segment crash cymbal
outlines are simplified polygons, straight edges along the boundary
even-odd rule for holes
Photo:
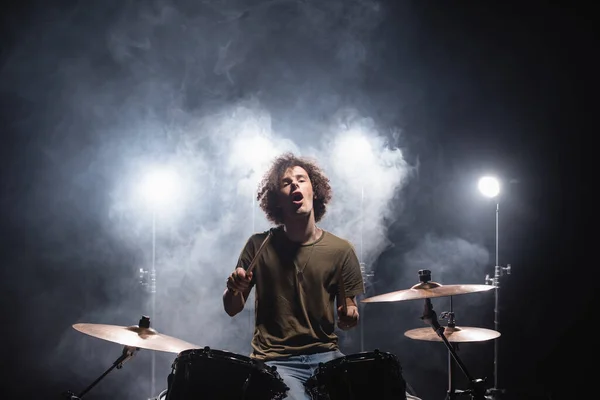
[[[450,327],[446,326],[444,329],[444,335],[449,342],[477,342],[491,340],[500,336],[500,333],[494,330],[472,327]],[[405,336],[415,340],[434,341],[442,342],[442,340],[434,330],[430,327],[411,329],[405,332]]]
[[[179,339],[161,334],[151,328],[138,327],[138,325],[126,326],[121,326],[101,324],[81,323],[73,324],[73,328],[81,332],[98,338],[128,346],[166,352],[175,353],[177,354],[185,350],[196,348],[201,347]]]
[[[491,290],[495,286],[480,284],[465,284],[443,285],[436,282],[429,281],[417,284],[408,289],[396,291],[363,299],[360,301],[365,303],[378,302],[390,302],[421,299],[458,295]]]

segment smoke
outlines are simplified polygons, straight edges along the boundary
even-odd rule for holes
[[[441,237],[428,233],[414,249],[406,253],[405,260],[408,269],[413,273],[416,281],[417,270],[426,269],[432,271],[432,280],[444,284],[483,283],[482,277],[477,275],[481,273],[489,261],[489,252],[480,245],[468,242],[462,238],[450,237]]]
[[[83,387],[121,354],[119,346],[76,333],[69,325],[76,322],[135,325],[142,314],[151,315],[151,325],[161,333],[202,346],[248,355],[254,320],[252,297],[243,313],[232,320],[222,311],[221,294],[247,236],[270,227],[254,200],[258,182],[273,157],[287,151],[316,157],[332,181],[334,197],[321,226],[351,241],[368,269],[391,244],[387,230],[404,208],[402,191],[415,172],[402,147],[404,133],[394,122],[397,107],[387,102],[393,95],[370,90],[367,81],[379,79],[378,87],[386,86],[387,74],[380,73],[386,60],[374,35],[385,19],[385,9],[379,2],[366,0],[336,1],[156,1],[109,2],[44,12],[37,25],[4,64],[2,90],[13,92],[38,113],[20,127],[36,139],[26,150],[38,157],[40,173],[24,224],[36,227],[44,247],[46,263],[60,267],[71,292],[48,290],[35,300],[46,305],[68,303],[71,320],[62,319],[52,351],[35,368],[56,368],[71,377],[71,383]],[[478,265],[488,254],[460,240],[427,240],[406,258],[413,267],[466,268],[465,259]],[[148,168],[167,167],[177,171],[182,190],[174,203],[150,209],[136,191]],[[149,352],[143,352],[95,392],[136,399],[149,388]],[[174,355],[161,353],[156,357],[158,381],[154,395],[163,389]],[[156,293],[138,282],[153,267],[156,271]],[[437,269],[431,268],[435,278],[444,278]],[[396,95],[408,99],[410,92]]]
[[[385,140],[366,119],[357,121],[350,129],[332,123],[316,149],[277,135],[272,131],[270,115],[255,99],[226,107],[218,114],[199,119],[190,131],[182,133],[175,158],[188,182],[185,186],[192,205],[183,213],[173,213],[173,208],[185,206],[183,202],[167,207],[163,215],[160,210],[156,211],[154,230],[164,232],[156,234],[157,302],[157,323],[169,330],[169,334],[197,343],[244,354],[249,353],[251,304],[246,308],[250,318],[230,320],[223,312],[220,297],[224,288],[224,281],[234,266],[242,246],[249,234],[269,228],[269,224],[255,201],[256,189],[261,178],[274,157],[286,151],[292,151],[300,155],[316,155],[333,183],[336,198],[323,222],[325,228],[350,240],[361,253],[374,260],[387,244],[386,227],[393,219],[391,201],[405,182],[410,170],[399,149],[388,148]],[[150,216],[148,212],[140,213],[137,204],[115,203],[111,221],[112,233],[140,252],[140,232],[148,232]],[[356,163],[347,155],[359,149],[347,146],[353,141],[368,143]],[[116,199],[137,199],[123,187],[112,196]],[[197,140],[194,132],[211,129],[214,133],[209,140]],[[151,250],[146,235],[147,253]],[[233,329],[222,330],[233,323]]]
[[[204,346],[247,355],[252,331],[253,303],[251,298],[243,315],[232,320],[224,314],[220,300],[226,277],[234,266],[243,243],[251,233],[269,228],[268,223],[255,202],[255,193],[260,179],[273,158],[285,151],[316,156],[332,180],[336,197],[323,223],[325,228],[350,240],[365,258],[374,260],[387,245],[386,228],[393,219],[393,200],[407,180],[410,169],[403,157],[400,149],[390,148],[368,118],[359,119],[348,126],[340,126],[338,120],[323,133],[323,140],[317,148],[278,135],[272,131],[270,114],[255,99],[224,107],[220,113],[199,119],[183,132],[173,159],[188,183],[184,186],[191,200],[187,209],[183,201],[166,209],[164,213],[156,210],[155,222],[157,283],[155,327],[164,333]],[[149,255],[151,248],[148,242],[149,212],[141,213],[136,204],[128,204],[127,199],[136,199],[122,186],[111,196],[117,200],[109,221],[112,234],[131,244],[131,248]],[[209,140],[199,140],[195,133],[210,131]],[[146,251],[140,244],[141,232],[146,232]],[[174,213],[172,209],[181,206],[187,211]],[[353,147],[353,140],[364,148]]]
[[[370,270],[377,257],[391,244],[387,238],[387,228],[394,220],[394,216],[402,211],[401,190],[408,182],[414,168],[408,164],[401,149],[390,144],[390,139],[378,131],[372,118],[360,116],[355,110],[345,109],[335,115],[332,124],[332,133],[323,137],[321,144],[323,149],[315,150],[317,157],[324,160],[326,169],[330,171],[334,192],[334,198],[325,222],[335,232],[351,241],[355,246],[361,262]]]
[[[395,268],[394,287],[401,289],[407,289],[419,282],[418,271],[427,270],[431,271],[431,281],[444,285],[485,284],[485,271],[490,259],[488,251],[479,244],[469,242],[461,237],[444,236],[434,233],[425,233],[414,246],[403,254],[400,264],[401,268]],[[472,322],[480,323],[483,316],[488,317],[486,309],[489,305],[491,291],[482,293],[456,295],[453,301],[456,308],[457,325]],[[408,313],[414,321],[414,316],[420,315],[423,302],[417,301],[409,307]],[[435,304],[446,306],[452,306],[447,297],[435,299]],[[469,307],[469,312],[463,313],[464,307]]]
[[[47,261],[61,266],[66,258],[71,260],[64,271],[79,301],[63,298],[62,290],[47,290],[35,300],[46,303],[71,302],[71,312],[57,331],[54,348],[36,368],[43,369],[50,364],[70,377],[69,388],[83,387],[121,354],[118,345],[77,333],[69,325],[78,322],[135,325],[142,314],[151,315],[151,326],[161,333],[196,344],[248,355],[253,319],[253,299],[242,314],[232,320],[222,311],[221,296],[226,280],[248,235],[270,227],[255,201],[256,187],[270,160],[287,150],[302,155],[315,154],[330,176],[336,193],[323,227],[351,240],[369,263],[388,245],[385,231],[394,216],[388,207],[406,181],[409,166],[386,129],[378,130],[369,114],[372,105],[362,85],[368,71],[377,69],[382,61],[370,38],[384,18],[384,10],[376,1],[355,1],[249,1],[193,2],[187,1],[105,2],[94,7],[65,6],[61,9],[41,12],[31,33],[16,47],[3,67],[3,90],[14,92],[38,112],[26,127],[36,138],[28,150],[39,156],[45,184],[36,188],[35,197],[51,211],[53,223],[40,230]],[[118,373],[94,389],[100,396],[117,391],[120,398],[138,398],[148,387],[150,354],[143,350]],[[182,189],[174,203],[151,209],[136,190],[148,169],[167,167],[177,172]],[[349,161],[344,136],[362,137],[372,147],[352,174],[342,165]],[[156,354],[156,394],[163,388],[174,354]],[[140,284],[152,269],[156,269],[156,287]],[[39,215],[30,213],[27,223],[36,225]],[[385,127],[390,121],[377,121]]]

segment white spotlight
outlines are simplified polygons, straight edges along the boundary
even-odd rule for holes
[[[174,170],[170,169],[157,169],[149,171],[143,178],[140,183],[139,189],[139,193],[143,198],[143,200],[153,208],[163,207],[173,202],[180,197],[180,193],[181,187],[180,182],[180,178]]]
[[[489,176],[485,176],[480,179],[478,183],[478,187],[481,193],[485,196],[490,198],[494,198],[499,194],[500,190],[500,186],[499,182],[496,178]]]

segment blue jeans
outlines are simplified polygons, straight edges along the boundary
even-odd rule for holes
[[[266,365],[275,366],[278,373],[285,383],[289,388],[286,399],[293,400],[311,400],[310,395],[306,392],[304,384],[314,373],[320,363],[325,363],[344,356],[345,355],[338,350],[306,355],[292,356],[286,359],[267,361]]]

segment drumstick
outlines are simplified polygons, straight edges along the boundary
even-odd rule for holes
[[[256,253],[250,264],[246,270],[246,274],[247,274],[251,273],[257,262],[259,257],[265,246],[269,241],[272,236],[272,229],[270,229],[266,238],[264,239]],[[238,291],[234,291],[234,295],[237,295],[241,293]]]
[[[339,291],[338,289],[339,294],[339,298],[341,298],[342,304],[342,309],[344,314],[347,315],[347,308],[345,290],[343,279],[342,271],[342,267],[340,267],[338,271],[338,278],[339,284],[338,282]]]
[[[247,274],[252,272],[252,271],[258,260],[259,256],[263,250],[265,246],[269,241],[272,236],[272,229],[270,229],[266,238],[264,239],[251,262],[246,271]]]

